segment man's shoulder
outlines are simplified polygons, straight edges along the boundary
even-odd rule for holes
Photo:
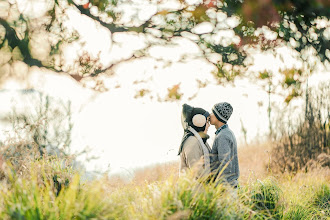
[[[230,129],[228,127],[226,128],[221,130],[216,136],[216,138],[218,138],[229,135],[231,133],[232,133]]]
[[[226,127],[228,128],[226,128],[222,130],[221,131],[221,132],[216,135],[215,140],[218,140],[222,139],[227,138],[231,139],[236,137],[235,136],[233,132],[230,128]]]

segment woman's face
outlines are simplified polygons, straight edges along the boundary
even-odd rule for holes
[[[204,132],[206,134],[208,131],[209,126],[210,128],[210,115],[207,119],[207,120]]]

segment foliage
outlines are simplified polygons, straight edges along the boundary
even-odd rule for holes
[[[7,64],[17,61],[22,61],[30,66],[44,67],[59,72],[63,71],[73,75],[78,73],[81,77],[88,76],[95,76],[110,69],[116,64],[123,61],[122,59],[113,62],[107,66],[102,66],[98,57],[93,57],[85,51],[80,51],[74,64],[66,66],[63,54],[66,46],[79,39],[78,33],[64,24],[68,19],[68,15],[74,11],[86,16],[93,20],[100,26],[109,31],[114,35],[118,33],[133,33],[144,38],[145,44],[142,48],[137,49],[132,55],[124,60],[137,59],[144,56],[151,56],[148,49],[156,45],[171,45],[171,39],[175,37],[186,38],[194,42],[201,50],[199,57],[203,57],[215,66],[218,70],[217,77],[232,80],[244,70],[244,66],[248,65],[245,59],[248,55],[246,46],[267,50],[280,45],[288,45],[300,53],[303,61],[307,62],[308,58],[307,51],[312,50],[317,57],[325,64],[329,63],[328,45],[329,47],[328,24],[330,15],[328,1],[322,0],[297,0],[293,1],[283,0],[270,1],[262,0],[229,1],[207,0],[191,2],[179,0],[175,1],[174,7],[170,7],[165,1],[142,1],[130,6],[130,1],[122,0],[117,1],[99,0],[83,1],[61,0],[47,0],[39,4],[32,1],[23,2],[1,1],[1,7],[5,9],[0,13],[0,49],[5,58],[1,61],[2,71],[8,70]],[[220,61],[212,62],[208,58],[215,54],[221,55]],[[208,25],[210,29],[201,33],[196,30],[203,25]],[[187,58],[189,54],[182,56],[182,63]],[[131,15],[127,15],[128,7],[131,11]],[[112,43],[117,44],[112,38]]]
[[[247,198],[245,198],[245,203],[252,207],[252,210],[257,211],[262,213],[266,216],[271,217],[278,219],[282,218],[283,208],[281,202],[282,192],[277,182],[273,178],[269,178],[262,181],[258,180],[248,188],[244,189],[247,193]]]
[[[294,115],[291,111],[287,119],[285,114],[281,114],[280,119],[277,121],[278,125],[277,134],[274,134],[275,146],[271,151],[272,159],[270,166],[271,170],[275,172],[296,172],[303,169],[308,170],[310,165],[316,164],[321,162],[321,166],[329,166],[329,162],[325,161],[324,162],[320,161],[324,156],[327,161],[330,153],[329,125],[330,115],[329,116],[330,108],[329,98],[330,92],[329,82],[319,86],[319,88],[309,89],[305,94],[305,111]]]

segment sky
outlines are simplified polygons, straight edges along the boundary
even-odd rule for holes
[[[19,94],[17,90],[32,88],[43,93],[60,99],[72,101],[74,125],[72,139],[72,151],[78,151],[88,147],[92,150],[92,154],[100,158],[86,164],[87,170],[110,170],[110,174],[121,172],[131,176],[131,170],[144,166],[178,160],[177,152],[183,133],[180,119],[183,102],[210,111],[215,103],[226,101],[232,104],[234,111],[228,123],[236,135],[239,147],[258,143],[266,138],[268,131],[268,122],[267,111],[268,95],[264,86],[266,82],[257,82],[247,77],[238,77],[234,83],[226,83],[218,84],[211,72],[215,67],[201,59],[192,59],[184,63],[177,63],[183,53],[198,54],[199,48],[189,40],[175,37],[172,41],[174,45],[170,47],[154,46],[149,51],[153,58],[144,58],[131,62],[127,62],[116,66],[113,75],[101,77],[109,90],[105,92],[98,92],[84,87],[66,74],[60,74],[34,67],[28,67],[21,62],[14,63],[12,69],[18,72],[27,72],[24,81],[19,81],[14,76],[9,78],[1,86],[0,101],[4,103],[0,107],[0,113],[10,112],[13,105],[22,111],[32,108],[31,103]],[[143,37],[132,34],[112,34],[107,30],[103,29],[86,17],[80,15],[75,11],[68,11],[69,20],[66,24],[68,28],[75,28],[81,35],[80,41],[74,43],[66,48],[64,52],[67,64],[72,63],[77,51],[87,50],[96,56],[100,54],[100,62],[106,66],[119,60],[130,57],[133,50],[144,47]],[[269,53],[257,53],[253,54],[254,64],[249,69],[250,74],[267,69],[275,73],[284,67],[298,67],[302,65],[294,58],[296,54],[290,49],[284,47],[277,50],[283,57],[275,56]],[[180,83],[180,90],[184,95],[180,101],[158,102],[159,98],[163,99],[167,96],[168,88]],[[317,86],[320,81],[330,80],[329,74],[325,70],[321,70],[310,78],[309,84]],[[283,96],[272,95],[271,100],[273,105],[284,109]],[[152,93],[142,98],[133,98],[140,88],[149,89]],[[209,132],[210,137],[209,144],[213,142],[215,127],[210,127]],[[291,105],[301,109],[302,105],[301,100],[294,100]],[[197,79],[207,84],[203,89],[198,87]],[[2,131],[9,129],[9,125],[0,125]],[[247,136],[245,141],[242,126],[247,129]],[[161,58],[168,62],[156,61]],[[82,48],[80,42],[86,42]],[[116,44],[111,43],[112,39]]]

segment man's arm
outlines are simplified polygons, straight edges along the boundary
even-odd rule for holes
[[[219,163],[219,173],[224,174],[226,175],[231,173],[231,165],[230,163],[231,159],[230,157],[231,153],[231,149],[229,140],[225,137],[219,137],[219,140],[217,140],[218,161]]]

